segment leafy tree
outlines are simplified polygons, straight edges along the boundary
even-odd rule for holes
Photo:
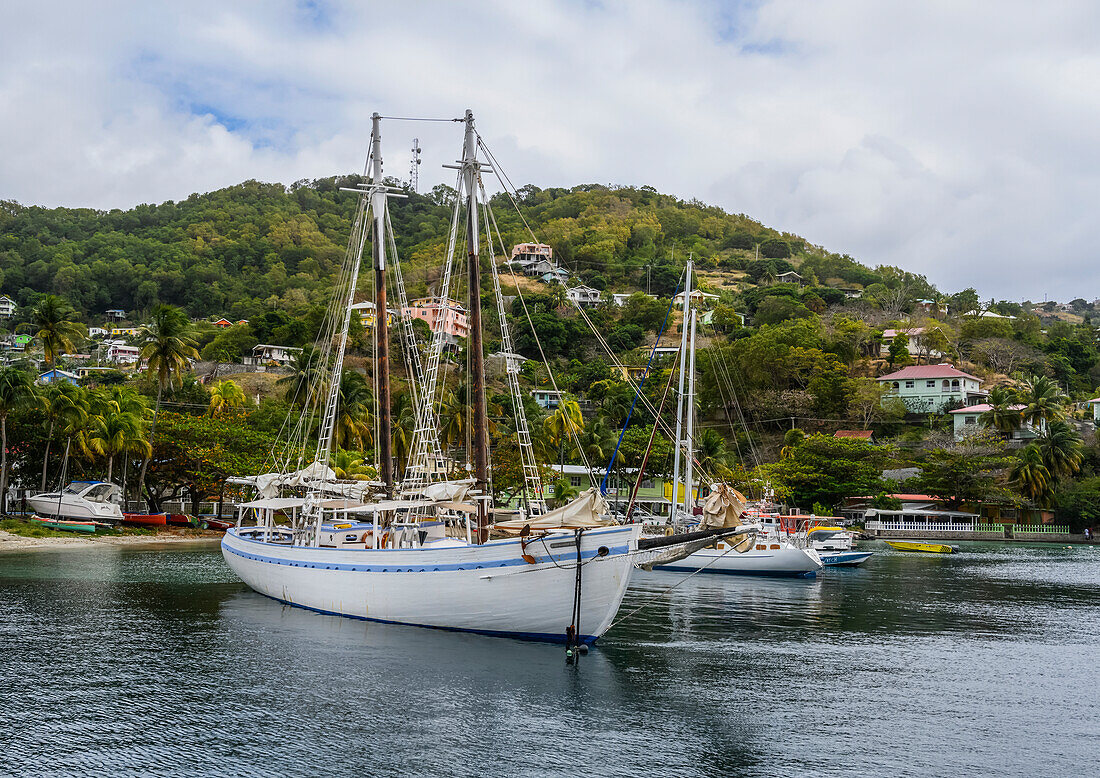
[[[976,435],[951,447],[933,449],[918,460],[922,472],[917,478],[917,488],[944,501],[948,509],[956,510],[964,503],[980,503],[1001,492],[1004,472],[1011,462],[1011,458],[1005,456],[1005,442],[988,435]]]
[[[12,366],[0,366],[0,514],[7,514],[7,495],[9,471],[8,454],[8,418],[12,413],[24,410],[37,403],[33,380],[29,374]]]
[[[55,431],[60,423],[63,427],[84,423],[88,413],[88,403],[85,390],[78,386],[67,381],[57,381],[48,385],[39,396],[48,422],[48,429],[42,467],[40,489],[43,493],[46,489],[49,457]]]
[[[852,439],[830,437],[820,434],[809,436],[792,450],[788,458],[761,468],[763,474],[774,479],[785,488],[796,505],[808,510],[816,501],[834,507],[846,497],[878,494],[886,489],[880,474],[889,451],[884,447]]]
[[[243,407],[247,401],[243,391],[239,384],[231,380],[224,380],[214,384],[211,388],[209,405],[207,409],[207,416],[218,416],[224,413],[227,409]]]
[[[770,238],[760,243],[760,252],[761,256],[769,258],[786,258],[791,256],[791,250],[790,246],[786,241],[776,238]]]
[[[903,366],[910,361],[910,354],[906,337],[894,337],[891,341],[888,353],[888,361],[891,368]]]

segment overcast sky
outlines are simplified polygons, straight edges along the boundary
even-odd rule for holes
[[[926,275],[945,292],[975,285],[984,298],[1072,299],[1100,297],[1096,252],[1100,242],[1100,145],[1100,2],[884,2],[880,0],[713,2],[684,0],[431,2],[147,2],[5,0],[0,35],[0,198],[33,204],[111,208],[181,198],[251,178],[284,183],[362,169],[370,115],[452,117],[471,107],[482,133],[517,185],[564,186],[587,182],[645,185],[745,214],[872,265],[889,263]],[[460,136],[454,125],[387,122],[383,130],[387,174],[407,179],[412,137],[422,144],[421,189],[453,177],[439,167],[459,155]]]

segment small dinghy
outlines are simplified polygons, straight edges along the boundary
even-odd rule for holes
[[[123,513],[122,523],[127,525],[134,526],[148,527],[159,526],[166,526],[168,522],[167,514],[147,514]]]
[[[57,530],[88,533],[90,534],[95,533],[97,522],[65,519],[48,518],[35,515],[30,517],[31,524]]]

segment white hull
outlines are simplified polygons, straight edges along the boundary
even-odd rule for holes
[[[822,561],[825,566],[855,566],[860,564],[872,556],[873,552],[868,552],[849,550],[843,551],[819,551],[818,553]]]
[[[787,543],[779,544],[767,543],[768,549],[753,549],[742,553],[720,549],[707,548],[696,552],[683,559],[673,563],[656,567],[657,570],[688,572],[701,572],[765,576],[796,577],[812,577],[824,566],[816,551],[803,549]],[[773,545],[782,545],[778,548],[772,548]]]
[[[239,529],[228,530],[221,543],[226,563],[251,589],[280,601],[324,613],[383,622],[541,640],[564,641],[567,626],[572,623],[577,552],[572,532],[529,542],[525,552],[537,559],[534,565],[523,560],[520,540],[499,540],[480,545],[453,545],[407,549],[348,549],[292,546],[241,537]],[[640,525],[587,529],[582,536],[580,641],[592,642],[610,627],[629,582]]]
[[[77,497],[63,496],[60,501],[55,493],[54,495],[38,495],[27,498],[27,503],[37,515],[45,517],[58,517],[85,520],[92,520],[115,523],[121,521],[123,517],[120,507],[112,503],[96,503],[87,501]]]

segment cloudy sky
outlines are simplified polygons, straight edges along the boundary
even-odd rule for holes
[[[879,0],[712,2],[704,0],[385,2],[348,1],[174,2],[5,0],[0,43],[0,196],[24,203],[110,208],[175,199],[249,179],[288,182],[362,169],[370,115],[451,117],[473,108],[481,131],[517,185],[566,186],[586,182],[646,185],[741,212],[872,265],[893,264],[925,274],[945,292],[975,285],[984,297],[1043,300],[1100,297],[1096,250],[1100,243],[1100,145],[1100,4],[1093,2],[883,2]],[[414,134],[424,149],[420,188],[452,178],[440,165],[455,160],[461,139],[453,125],[388,122],[383,130],[388,174],[406,179]]]

